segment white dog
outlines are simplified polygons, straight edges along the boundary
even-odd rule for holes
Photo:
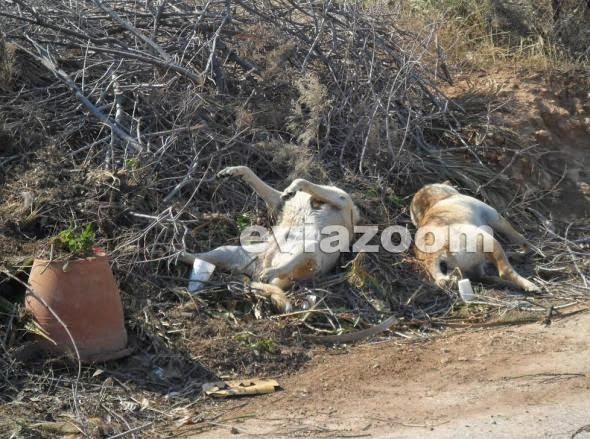
[[[294,281],[306,279],[328,272],[338,263],[340,252],[323,252],[318,243],[326,234],[323,229],[328,226],[341,226],[347,230],[348,241],[343,244],[348,246],[353,235],[353,226],[359,222],[358,211],[351,198],[344,190],[331,186],[317,185],[303,179],[296,179],[281,193],[265,183],[249,168],[245,166],[227,167],[218,173],[218,177],[238,177],[251,186],[254,190],[266,203],[271,210],[280,213],[278,226],[272,229],[283,236],[268,236],[261,246],[257,245],[257,251],[252,251],[251,246],[223,246],[208,252],[196,254],[183,253],[180,258],[185,262],[192,264],[196,258],[202,259],[223,269],[243,273],[259,281],[250,284],[259,294],[270,299],[279,312],[288,312],[291,307],[284,290],[292,286]]]

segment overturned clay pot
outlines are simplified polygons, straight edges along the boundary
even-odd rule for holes
[[[72,343],[73,338],[82,362],[104,361],[120,358],[128,354],[126,333],[121,298],[105,253],[97,249],[93,257],[73,260],[64,265],[64,261],[50,261],[42,259],[35,259],[29,278],[33,294],[27,294],[25,302],[27,309],[32,312],[34,318],[39,325],[55,343],[43,339],[41,343],[43,348],[54,353],[66,354],[76,358],[75,350]],[[53,314],[48,307],[58,316],[71,332],[71,339],[64,326]]]

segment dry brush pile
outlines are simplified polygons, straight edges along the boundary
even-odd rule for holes
[[[471,95],[452,103],[439,88],[440,81],[452,81],[442,48],[436,45],[436,25],[415,31],[397,27],[401,6],[366,6],[364,2],[316,1],[177,0],[146,2],[116,1],[45,1],[11,0],[0,12],[0,143],[5,146],[0,156],[2,215],[0,251],[15,257],[6,266],[42,250],[48,239],[67,227],[94,224],[102,245],[110,251],[123,291],[130,328],[159,355],[168,355],[172,345],[190,350],[190,329],[182,340],[160,322],[170,318],[163,312],[186,300],[185,272],[173,266],[179,250],[199,251],[234,242],[244,224],[269,224],[261,203],[240,183],[215,181],[214,174],[227,165],[247,164],[265,180],[282,189],[295,175],[341,186],[354,196],[367,224],[410,224],[406,211],[412,192],[423,183],[450,179],[459,186],[509,211],[524,224],[538,223],[538,202],[554,185],[525,186],[513,176],[524,172],[530,181],[548,176],[533,149],[522,148],[518,135],[490,124],[487,116],[496,103],[486,97]],[[410,255],[352,255],[346,269],[311,285],[302,285],[292,293],[297,299],[313,292],[323,298],[315,315],[281,321],[281,331],[292,338],[292,327],[305,332],[336,332],[341,326],[364,325],[392,312],[407,317],[409,332],[429,331],[448,321],[458,296],[427,286]],[[560,226],[546,220],[543,229],[531,228],[533,240],[550,242],[544,249],[552,260],[543,276],[547,285],[562,285],[564,278],[577,280],[539,300],[570,304],[588,293],[582,247],[573,240],[584,230],[575,224],[564,238]],[[236,313],[236,300],[243,315],[261,316],[266,307],[252,298],[239,279],[218,278],[202,297],[190,302],[199,316],[211,315],[220,300]],[[181,361],[176,367],[184,372],[158,386],[156,377],[148,382],[160,392],[174,381],[179,398],[199,392],[181,376],[202,377],[210,373]],[[496,314],[500,302],[488,303],[469,317],[479,320]],[[139,381],[141,373],[131,368],[122,373]],[[23,205],[23,192],[33,197],[32,205]],[[36,379],[46,385],[52,381],[40,374]],[[142,423],[132,415],[131,428]],[[218,360],[219,368],[232,367]]]
[[[531,220],[534,214],[525,210],[553,189],[545,180],[539,187],[520,187],[513,175],[526,172],[530,181],[548,177],[532,148],[523,148],[517,135],[489,124],[486,117],[495,102],[473,95],[452,103],[437,87],[441,80],[451,80],[442,49],[436,45],[436,26],[413,32],[395,26],[402,7],[365,6],[348,2],[250,2],[234,1],[135,3],[122,1],[34,2],[15,0],[1,13],[3,34],[2,134],[6,147],[3,159],[5,235],[19,243],[42,242],[66,227],[94,224],[103,244],[111,252],[120,278],[132,283],[147,283],[145,295],[129,291],[129,307],[154,294],[152,286],[171,288],[183,284],[184,273],[173,269],[175,255],[181,250],[202,250],[235,241],[242,226],[269,221],[250,191],[237,183],[218,183],[213,175],[227,165],[248,164],[264,179],[282,188],[295,176],[336,183],[354,194],[368,224],[409,223],[404,211],[413,190],[425,182],[449,180],[502,208],[511,203],[514,213]],[[339,291],[340,304],[371,319],[380,301],[395,312],[421,285],[419,269],[405,255],[359,256],[349,271],[345,291]],[[453,298],[426,287],[426,309],[446,313]],[[241,296],[243,288],[221,281],[211,292]],[[346,276],[338,275],[314,287],[328,288],[342,283]],[[23,193],[34,198],[32,207],[23,202]]]
[[[382,224],[393,221],[385,208],[403,206],[402,197],[422,181],[449,177],[473,189],[490,169],[456,169],[444,159],[446,146],[453,145],[468,154],[480,155],[459,133],[461,123],[455,118],[462,110],[448,101],[436,85],[437,75],[448,75],[440,50],[433,46],[434,28],[420,35],[395,28],[395,9],[368,9],[346,3],[318,2],[303,5],[290,1],[268,2],[212,1],[197,5],[187,1],[140,4],[127,2],[29,3],[19,0],[1,14],[8,62],[12,72],[3,84],[2,131],[8,145],[6,187],[8,228],[43,239],[70,225],[94,224],[122,274],[149,276],[169,268],[159,261],[173,258],[178,250],[202,250],[235,237],[243,223],[267,221],[251,211],[250,194],[243,186],[215,182],[214,174],[227,165],[248,164],[263,178],[281,187],[294,176],[333,181],[360,195],[369,190],[382,205],[378,213],[366,206],[367,221]],[[21,212],[22,192],[33,192],[35,199],[33,212]],[[32,180],[14,178],[21,172]]]

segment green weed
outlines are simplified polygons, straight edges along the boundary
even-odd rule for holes
[[[139,166],[139,160],[135,158],[130,158],[132,159],[127,159],[125,163],[127,169],[134,170],[138,168]]]
[[[248,215],[246,214],[239,214],[236,218],[236,224],[240,232],[241,232],[247,227],[251,225],[251,221]]]
[[[76,233],[75,229],[71,228],[61,231],[56,239],[62,246],[63,250],[67,251],[76,257],[87,257],[93,255],[93,248],[96,241],[96,237],[91,225],[89,223],[80,233]]]

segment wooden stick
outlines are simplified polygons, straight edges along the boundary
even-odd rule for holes
[[[369,328],[352,333],[339,335],[317,336],[305,336],[304,339],[314,343],[326,344],[349,343],[362,340],[371,336],[376,335],[385,331],[391,326],[398,321],[397,317],[391,316],[379,324]]]

